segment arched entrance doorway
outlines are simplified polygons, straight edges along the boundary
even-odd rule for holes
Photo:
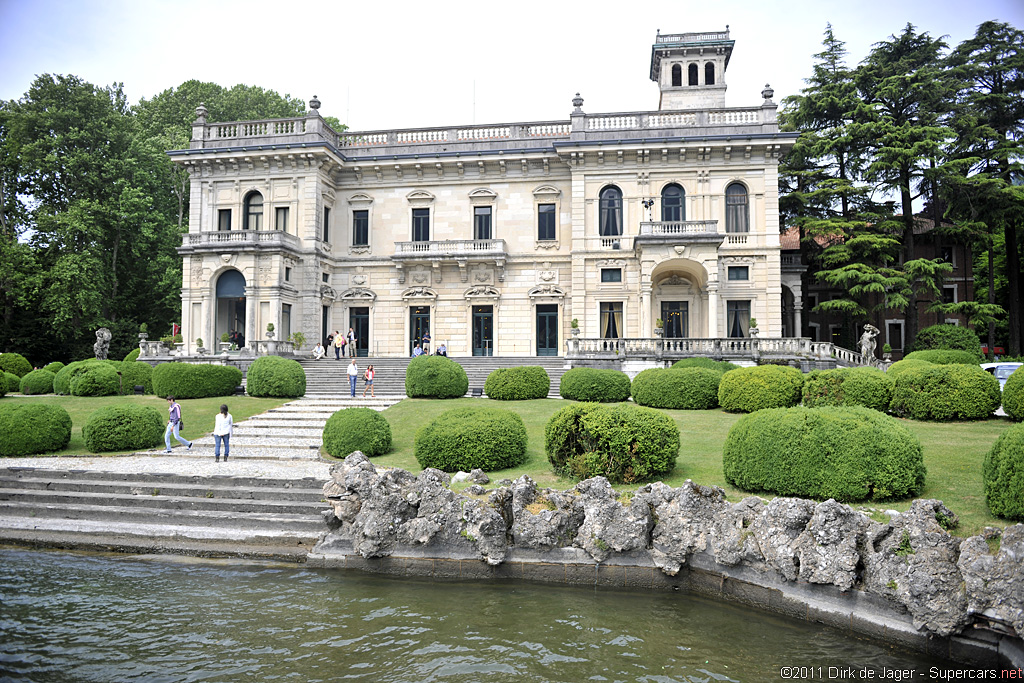
[[[236,270],[227,270],[218,277],[216,285],[216,340],[220,340],[223,334],[235,332],[243,336],[241,343],[245,343],[244,337],[246,326],[246,320],[245,279],[242,273]]]
[[[667,338],[706,337],[709,325],[709,307],[707,287],[708,274],[701,264],[687,259],[678,258],[661,262],[653,270],[651,276],[650,319],[662,319],[662,335]]]

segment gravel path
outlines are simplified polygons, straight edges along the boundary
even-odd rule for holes
[[[0,467],[28,467],[58,470],[89,470],[122,473],[142,472],[205,476],[227,475],[266,478],[295,479],[311,477],[328,481],[330,463],[316,460],[277,460],[230,458],[228,462],[215,462],[212,455],[183,457],[158,455],[131,455],[133,456],[83,457],[34,457],[0,458]]]

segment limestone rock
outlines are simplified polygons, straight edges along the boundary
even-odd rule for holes
[[[756,497],[748,497],[721,513],[715,522],[714,533],[714,557],[718,563],[729,566],[734,566],[742,562],[747,565],[762,568],[764,564],[764,557],[760,550],[755,534],[751,528],[755,519],[764,514],[764,501]]]
[[[869,524],[869,520],[865,515],[837,502],[833,498],[817,505],[806,528],[793,544],[794,555],[799,559],[799,578],[810,583],[832,584],[844,591],[851,590],[857,578],[856,572],[860,557],[858,545],[862,533]]]
[[[650,507],[644,499],[635,497],[626,508],[617,499],[617,495],[605,477],[595,477],[581,482],[575,487],[584,516],[574,543],[593,557],[595,561],[601,562],[608,558],[612,552],[630,552],[648,547],[650,540],[650,531],[654,524]]]
[[[490,479],[481,469],[477,468],[472,470],[469,475],[469,480],[477,484],[484,485],[490,483]]]
[[[522,475],[511,487],[512,500],[511,505],[512,520],[511,531],[513,544],[518,548],[547,549],[571,545],[583,521],[583,508],[571,493],[549,489],[539,490],[536,485],[527,475]]]
[[[652,557],[655,564],[666,573],[674,576],[692,553],[707,549],[709,539],[714,531],[718,516],[731,508],[721,488],[700,486],[688,479],[680,488],[674,489],[660,482],[653,483],[639,489],[634,502],[642,502],[648,506],[657,522],[651,539]]]
[[[1017,524],[1002,531],[998,553],[992,554],[985,539],[1000,536],[997,529],[986,529],[984,534],[968,538],[961,544],[958,566],[965,581],[969,613],[974,614],[983,614],[987,617],[1010,624],[1019,636],[1024,637],[1024,525]]]
[[[796,540],[803,533],[814,514],[816,505],[813,501],[788,498],[775,498],[764,507],[764,513],[752,520],[750,527],[767,565],[777,570],[789,581],[796,581],[799,575],[799,561],[794,545]]]

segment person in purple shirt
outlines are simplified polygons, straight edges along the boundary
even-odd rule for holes
[[[174,396],[168,396],[167,399],[169,403],[169,421],[164,434],[166,448],[165,453],[171,453],[171,436],[172,434],[179,442],[190,450],[194,444],[182,438],[179,433],[182,422],[181,411],[180,405],[175,402]]]

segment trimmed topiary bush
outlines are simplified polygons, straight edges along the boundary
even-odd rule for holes
[[[723,374],[717,370],[698,367],[683,367],[678,369],[650,369],[642,371],[633,379],[631,387],[632,397],[637,404],[650,407],[689,410],[706,410],[718,407],[718,387]]]
[[[4,389],[6,393],[14,393],[20,391],[20,377],[14,373],[4,372],[0,376],[0,381],[2,381]]]
[[[605,406],[594,403],[581,403],[567,406],[552,416],[545,429],[545,446],[548,458],[557,474],[578,479],[604,475],[611,483],[630,483],[648,480],[668,474],[674,469],[680,445],[679,429],[671,418],[660,411],[628,404]]]
[[[21,379],[21,383],[20,390],[22,394],[29,395],[36,395],[53,393],[53,386],[55,374],[43,369],[31,371]]]
[[[15,374],[19,379],[33,370],[32,366],[25,357],[17,353],[0,353],[0,371]]]
[[[803,406],[808,407],[835,406],[853,406],[858,405],[886,412],[891,401],[893,389],[893,379],[877,368],[843,368],[812,372],[805,377],[803,392]]]
[[[1001,394],[998,380],[977,365],[929,365],[922,367],[914,367],[898,373],[894,379],[894,387],[890,410],[896,415],[921,420],[947,421],[952,420],[974,420],[987,418],[1000,406]]]
[[[987,505],[994,516],[1016,521],[1024,521],[1024,425],[1013,425],[1001,434],[986,457],[983,464],[983,479]]]
[[[720,373],[724,373],[735,369],[739,369],[741,366],[729,362],[721,361],[716,361],[710,358],[704,357],[694,357],[680,360],[674,363],[670,369],[680,369],[690,367],[697,367],[707,369],[715,370]]]
[[[369,456],[381,455],[390,451],[392,446],[392,433],[389,423],[380,412],[369,408],[354,407],[336,411],[326,422],[322,436],[324,450],[333,457],[343,458],[355,451],[360,451]]]
[[[117,395],[120,390],[120,380],[118,376],[120,362],[111,363],[94,359],[87,359],[70,363],[57,372],[54,379],[54,393],[62,395],[100,396],[107,395]],[[105,393],[76,393],[73,389],[73,383],[77,383],[81,375],[94,372],[100,373],[100,377],[94,378],[86,381],[79,390],[90,392],[96,391]]]
[[[143,449],[154,447],[161,443],[165,425],[163,414],[155,408],[149,406],[133,405],[104,407],[92,413],[83,429],[83,435],[87,448],[94,453]]]
[[[147,363],[138,361],[124,361],[121,366],[122,384],[122,393],[126,395],[133,394],[135,386],[143,386],[145,394],[153,394],[152,377],[153,367]]]
[[[250,396],[259,397],[292,398],[304,396],[306,388],[306,376],[301,364],[297,361],[276,356],[265,356],[257,359],[249,368],[246,378],[246,391]]]
[[[71,437],[72,421],[67,411],[60,406],[20,402],[11,404],[0,404],[0,456],[7,457],[26,456],[66,449]]]
[[[478,468],[488,472],[518,466],[526,460],[527,433],[521,417],[513,412],[494,408],[467,407],[454,409],[443,413],[430,423],[418,430],[415,439],[415,457],[423,468],[432,467],[446,472],[467,471]]]
[[[169,362],[157,365],[152,371],[152,381],[153,393],[162,397],[172,395],[179,399],[185,399],[232,395],[236,387],[240,385],[242,380],[242,372],[237,368],[229,366]]]
[[[65,367],[64,363],[57,361],[45,365],[42,369],[46,370],[56,375],[59,371]]]
[[[524,400],[546,398],[550,389],[550,379],[544,368],[539,366],[523,366],[521,367],[500,368],[491,372],[485,381],[484,392],[489,398],[497,400]]]
[[[628,400],[631,394],[631,383],[627,374],[617,370],[579,367],[570,369],[560,379],[559,393],[563,399],[591,402],[620,402]]]
[[[919,360],[941,365],[954,364],[975,365],[979,365],[979,354],[960,350],[937,350],[930,350],[916,351],[906,355],[904,360]]]
[[[124,362],[128,363],[137,361],[141,351],[141,347],[136,347],[128,353],[124,359]]]
[[[864,407],[832,407],[812,408],[797,407],[765,410],[741,417],[730,430],[723,448],[723,470],[727,482],[745,491],[853,502],[869,499],[880,500],[913,496],[923,490],[926,470],[919,440],[894,418]]]
[[[411,398],[419,397],[426,398],[457,398],[465,395],[468,390],[468,378],[465,371],[458,363],[442,356],[430,356],[424,355],[412,359],[407,367],[405,382],[406,395]]]
[[[914,352],[937,349],[966,351],[972,355],[974,363],[978,363],[982,358],[980,341],[975,332],[966,327],[948,324],[940,324],[927,327],[919,331],[916,335],[912,350]]]
[[[914,359],[907,360],[905,359],[892,364],[885,373],[893,379],[900,374],[907,371],[924,369],[935,365],[927,361]]]
[[[752,412],[767,408],[791,407],[800,403],[804,378],[802,372],[795,368],[785,366],[766,365],[754,367],[741,368],[723,374],[719,385],[718,398],[720,406],[728,412]]]
[[[1024,420],[1024,365],[1013,372],[1007,380],[1002,391],[1002,405],[1004,410],[1013,421],[1020,421]]]

